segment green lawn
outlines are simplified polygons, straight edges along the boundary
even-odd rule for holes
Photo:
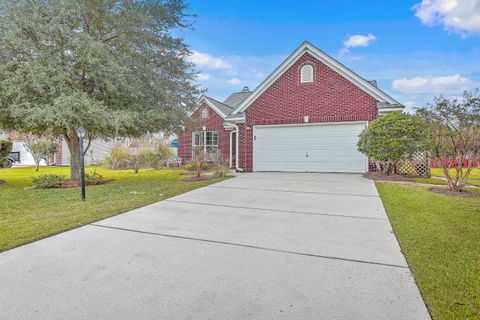
[[[201,187],[222,180],[218,179],[196,182],[184,182],[179,179],[186,176],[180,176],[181,170],[156,170],[150,169],[142,170],[136,175],[133,170],[125,171],[115,171],[97,167],[97,172],[101,174],[107,179],[114,179],[110,184],[87,187],[87,202],[80,201],[80,188],[43,190],[37,189],[28,189],[32,184],[32,177],[42,174],[53,173],[69,176],[69,168],[63,167],[41,167],[37,174],[31,166],[26,168],[0,169],[0,179],[8,183],[0,185],[0,252],[26,243],[86,224],[123,212]],[[94,168],[87,168],[86,172],[92,172]]]
[[[437,179],[433,177],[445,177],[443,173],[442,169],[436,168],[432,168],[431,171],[432,178],[415,177],[411,178],[410,179],[416,182],[425,183],[435,184],[440,185],[447,185],[447,180]],[[480,186],[480,169],[476,168],[474,168],[471,173],[468,180],[467,179],[467,183],[471,185]],[[451,174],[454,174],[453,170],[452,170]]]
[[[403,251],[414,274],[416,280],[434,320],[471,319],[480,319],[480,198],[465,198],[435,194],[428,191],[428,187],[424,187],[383,182],[377,182],[377,187]]]

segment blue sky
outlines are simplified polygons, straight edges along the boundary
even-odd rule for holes
[[[191,58],[198,66],[200,73],[198,80],[202,87],[208,89],[207,95],[222,100],[231,92],[238,91],[244,86],[254,88],[279,64],[306,39],[368,80],[377,79],[381,88],[412,110],[416,106],[423,106],[436,95],[442,94],[449,97],[460,96],[464,90],[480,87],[480,0],[413,0],[367,1],[349,0],[333,1],[279,0],[273,1],[191,0],[189,12],[196,15],[193,19],[195,29],[182,34],[193,53]]]

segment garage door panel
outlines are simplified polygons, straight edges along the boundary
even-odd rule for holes
[[[339,124],[333,124],[288,126],[276,126],[254,127],[254,171],[287,171],[310,172],[364,172],[366,165],[366,157],[357,151],[358,136],[365,127],[365,123]]]

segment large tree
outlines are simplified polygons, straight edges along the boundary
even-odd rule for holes
[[[137,136],[162,130],[175,130],[182,126],[188,112],[196,102],[199,92],[194,81],[195,71],[188,61],[189,51],[183,39],[173,35],[180,30],[188,27],[186,6],[181,0],[0,0],[0,128],[40,135],[47,134],[64,138],[71,153],[71,178],[79,178],[79,140],[75,128],[82,127],[88,129],[88,140],[98,137]]]
[[[465,184],[473,168],[480,160],[480,95],[478,91],[464,93],[463,99],[449,99],[441,96],[434,98],[434,103],[425,108],[418,109],[417,113],[429,123],[428,127],[433,138],[431,147],[432,153],[432,158],[436,160],[441,166],[451,191],[461,191]]]

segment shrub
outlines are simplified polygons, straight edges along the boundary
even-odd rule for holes
[[[158,169],[164,166],[165,160],[166,160],[173,155],[173,153],[171,149],[167,144],[160,142],[155,145],[155,146],[148,156],[148,161],[151,167],[155,169]]]
[[[225,177],[230,174],[230,169],[225,167],[219,167],[215,169],[212,176],[215,178],[221,178]]]
[[[97,173],[95,170],[93,173],[86,173],[85,176],[85,184],[88,185],[101,185],[106,183],[106,181],[102,175]]]
[[[110,152],[110,154],[106,157],[105,162],[104,162],[107,167],[114,170],[129,169],[131,168],[131,165],[129,159],[130,154],[127,148],[124,147],[120,145],[115,145]]]
[[[33,183],[36,188],[44,189],[53,188],[57,188],[61,187],[64,181],[64,176],[55,174],[44,174],[46,175],[41,175],[35,178],[33,178]]]
[[[6,166],[7,160],[8,157],[11,151],[12,151],[13,145],[12,141],[8,140],[0,140],[0,168],[2,168]]]
[[[209,163],[215,165],[213,166],[223,167],[228,166],[228,163],[224,158],[220,150],[216,149],[212,151],[207,151],[207,155],[206,158],[208,162]]]
[[[130,153],[128,156],[128,160],[132,169],[137,173],[138,173],[140,168],[146,167],[150,166],[149,165],[148,159],[151,157],[152,151],[148,149],[141,149]]]
[[[428,151],[430,142],[430,136],[427,123],[418,116],[406,114],[399,112],[391,112],[372,121],[367,128],[362,132],[357,146],[359,151],[365,154],[375,162],[377,169],[385,174],[395,173],[397,164],[404,157],[411,157],[417,152]]]
[[[193,171],[197,169],[197,165],[195,161],[187,161],[184,165],[184,169],[189,171]],[[206,171],[209,167],[209,164],[205,162],[203,163],[202,164],[202,170]]]

